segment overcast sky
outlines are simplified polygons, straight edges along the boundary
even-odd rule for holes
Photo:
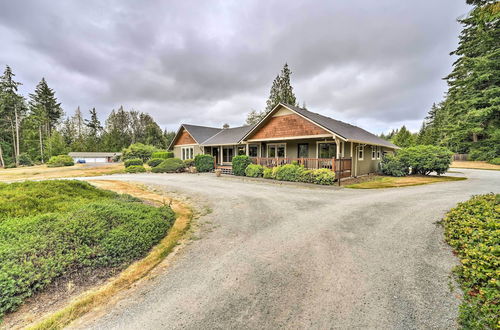
[[[119,0],[113,1],[19,0],[0,2],[0,66],[10,65],[23,85],[20,91],[27,96],[43,76],[55,91],[67,114],[72,114],[78,105],[87,113],[95,106],[103,121],[111,109],[121,106],[150,113],[162,127],[173,130],[182,122],[220,127],[225,121],[232,126],[242,125],[249,110],[263,110],[273,80],[287,61],[293,71],[292,84],[299,103],[305,102],[309,110],[358,125],[376,134],[405,124],[415,132],[432,103],[440,101],[447,87],[442,78],[450,72],[453,58],[448,54],[456,48],[460,26],[456,21],[471,9],[462,0],[438,0],[405,1],[397,0],[265,1],[145,1]]]

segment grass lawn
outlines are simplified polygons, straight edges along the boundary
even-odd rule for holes
[[[134,197],[96,188],[88,183],[74,180],[51,180],[49,181],[27,181],[8,184],[0,183],[0,323],[3,314],[14,311],[29,297],[42,291],[62,276],[69,274],[90,274],[105,269],[120,269],[147,254],[151,248],[163,239],[175,221],[175,214],[168,205],[157,207],[145,204],[139,199]]]
[[[59,178],[74,177],[96,176],[110,174],[123,173],[124,167],[122,163],[112,163],[108,164],[98,165],[77,164],[73,166],[61,167],[56,167],[50,168],[45,165],[40,165],[29,167],[23,167],[8,169],[0,169],[0,182],[7,182],[27,180],[38,180]]]
[[[415,176],[411,175],[413,176],[400,177],[378,176],[374,176],[372,180],[354,184],[346,185],[345,188],[362,189],[368,189],[389,188],[411,186],[427,184],[439,182],[458,181],[467,179],[463,177],[437,176]]]
[[[488,163],[484,161],[453,161],[450,167],[453,168],[477,169],[490,170],[500,170],[500,165],[496,165]]]

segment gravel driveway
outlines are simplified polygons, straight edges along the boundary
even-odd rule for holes
[[[443,239],[442,228],[435,224],[450,208],[474,194],[498,191],[500,184],[500,171],[461,170],[456,175],[466,175],[470,180],[402,188],[378,190],[361,190],[313,188],[247,181],[230,177],[217,178],[213,175],[162,174],[115,175],[108,178],[153,184],[167,191],[189,196],[196,206],[211,208],[213,212],[200,218],[199,240],[195,240],[181,251],[175,262],[163,273],[135,291],[100,318],[77,325],[83,328],[114,329],[203,328],[380,328],[389,329],[455,328],[460,290],[449,291],[453,283],[449,275],[456,261]]]

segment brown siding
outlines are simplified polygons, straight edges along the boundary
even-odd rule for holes
[[[179,137],[174,145],[181,145],[196,144],[196,142],[188,132],[184,129],[183,130],[179,136]]]
[[[295,114],[290,114],[281,116],[273,117],[248,139],[256,139],[275,138],[286,137],[301,136],[318,135],[329,134],[328,132]]]

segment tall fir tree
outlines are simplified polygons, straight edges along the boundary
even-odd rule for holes
[[[85,120],[85,124],[88,129],[88,134],[86,151],[99,151],[101,147],[101,139],[103,128],[100,121],[99,121],[97,113],[95,108],[90,109],[90,120]]]
[[[403,125],[393,136],[391,139],[391,142],[398,146],[402,148],[413,146],[415,143],[413,134]]]

